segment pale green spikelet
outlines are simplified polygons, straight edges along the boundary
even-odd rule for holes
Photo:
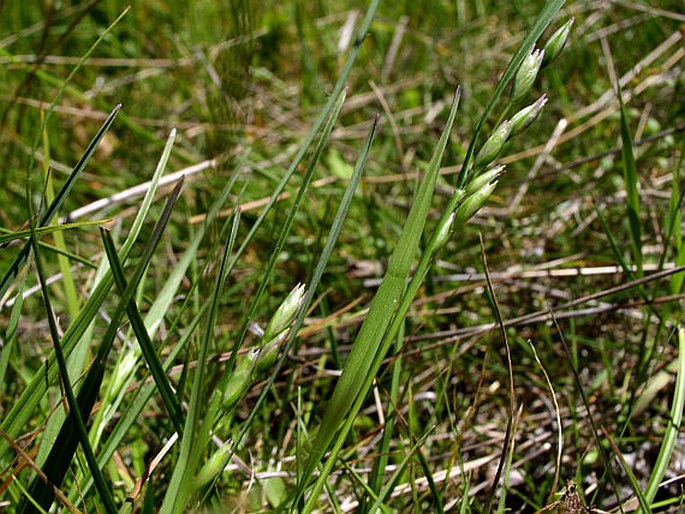
[[[527,128],[535,121],[547,102],[547,97],[544,93],[536,102],[522,109],[511,118],[512,126],[512,130],[509,137],[513,137],[522,132]]]
[[[481,189],[465,199],[461,205],[457,209],[455,218],[456,226],[461,226],[467,222],[485,203],[489,198],[497,185],[497,181],[494,181],[481,188]]]
[[[511,94],[512,98],[512,102],[515,102],[523,97],[531,88],[536,78],[545,54],[545,50],[537,49],[533,46],[530,53],[525,58],[514,76]]]
[[[488,184],[498,179],[502,175],[503,175],[506,169],[504,165],[498,165],[482,173],[473,179],[468,185],[465,190],[464,197],[470,197]]]
[[[231,408],[238,402],[252,382],[252,375],[260,353],[259,349],[254,349],[245,355],[240,356],[236,366],[227,383],[222,396],[222,407],[227,410]]]
[[[265,330],[262,340],[268,342],[284,330],[288,329],[295,318],[303,301],[306,290],[305,284],[299,283],[291,291],[286,298],[281,304],[271,319]]]
[[[506,120],[497,127],[493,133],[485,142],[476,156],[475,161],[475,168],[480,169],[485,167],[493,161],[500,153],[512,130],[512,124],[510,120]]]
[[[545,54],[542,63],[542,67],[549,65],[561,52],[565,46],[572,26],[576,18],[572,17],[551,36],[545,45],[544,50]]]

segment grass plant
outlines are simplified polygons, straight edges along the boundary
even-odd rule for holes
[[[567,0],[524,2],[265,2],[234,0],[224,9],[211,2],[94,2],[0,3],[0,135],[5,151],[0,184],[0,510],[11,512],[399,512],[520,513],[681,512],[683,503],[685,371],[683,204],[685,149],[682,7],[678,1],[593,3]]]

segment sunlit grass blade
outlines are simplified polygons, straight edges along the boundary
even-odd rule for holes
[[[685,405],[685,328],[679,327],[677,332],[678,342],[678,370],[676,376],[675,386],[671,408],[670,415],[667,419],[667,427],[663,436],[659,452],[644,493],[644,497],[647,504],[651,504],[655,498],[662,480],[667,471],[673,455],[682,420],[683,412]]]
[[[144,249],[139,263],[131,277],[131,281],[118,305],[105,334],[98,348],[97,353],[80,389],[76,402],[84,416],[89,416],[99,392],[105,370],[106,362],[121,320],[143,274],[169,219],[173,207],[178,197],[182,183],[179,183],[169,197],[158,222]],[[52,485],[60,485],[70,465],[79,442],[78,419],[75,419],[75,412],[72,408],[62,427],[43,467],[43,471],[50,481],[50,486],[38,477],[34,478],[29,490],[32,497],[39,499],[39,503],[45,508],[49,507],[54,497]]]
[[[415,258],[432,198],[442,157],[449,138],[459,103],[460,91],[457,89],[446,125],[434,152],[427,171],[420,185],[408,217],[389,262],[386,274],[374,298],[368,313],[357,336],[335,388],[326,408],[319,430],[315,439],[304,471],[303,480],[298,486],[298,495],[303,494],[309,477],[311,477],[337,433],[343,419],[347,417],[356,398],[361,395],[365,396],[369,389],[364,387],[368,380],[374,360],[379,351],[380,344],[393,317],[405,288],[412,264]],[[311,511],[313,504],[327,477],[327,473],[322,473],[318,478],[312,494],[305,508],[306,513]],[[343,431],[338,437],[344,439],[346,435]],[[329,456],[329,460],[335,460],[335,454]]]
[[[83,228],[88,228],[105,224],[112,220],[107,219],[103,219],[101,220],[97,220],[63,224],[59,225],[54,225],[36,228],[34,232],[37,236],[62,232],[68,230]],[[0,230],[6,233],[0,234],[0,243],[4,243],[16,240],[29,238],[31,235],[31,230],[12,231],[8,231]]]
[[[44,213],[39,217],[38,228],[47,226],[52,220],[54,216],[63,203],[92,156],[101,140],[110,128],[122,105],[117,105],[105,121],[74,168],[72,172]],[[5,273],[0,283],[0,298],[2,298],[11,284],[17,276],[19,272],[26,262],[30,251],[31,246],[28,241],[19,253],[11,266]]]
[[[180,452],[173,471],[166,494],[161,507],[160,513],[171,513],[184,512],[193,492],[194,476],[198,469],[200,460],[204,451],[203,443],[209,435],[212,427],[208,426],[203,420],[210,419],[207,415],[207,400],[205,396],[208,392],[205,382],[205,370],[209,353],[209,346],[213,339],[214,325],[218,312],[220,295],[225,283],[230,267],[228,262],[235,240],[235,230],[227,238],[223,251],[219,270],[209,305],[209,311],[205,320],[204,331],[198,351],[197,363],[188,405],[188,411],[183,429]],[[236,212],[236,220],[240,213]],[[201,444],[195,444],[199,440]]]
[[[132,297],[126,308],[128,316],[142,352],[176,431],[181,435],[183,428],[183,414],[158,356],[156,352],[134,299]],[[120,295],[126,292],[127,284],[121,264],[118,259],[113,240],[109,232],[101,229],[105,251],[111,267],[115,283]]]
[[[9,436],[16,438],[24,429],[32,412],[57,374],[54,352],[38,370],[19,398],[6,414],[0,426]],[[85,336],[113,284],[113,279],[104,262],[96,276],[95,284],[87,301],[81,308],[78,315],[67,328],[61,341],[64,353],[67,358],[79,343],[86,345],[90,343],[90,338]],[[150,187],[143,200],[126,239],[120,251],[120,261],[124,263],[138,238],[155,196],[159,182],[165,168],[176,133],[175,128],[170,134],[164,151],[151,181]],[[9,446],[6,440],[0,438],[0,462],[6,462]],[[80,376],[81,370],[70,367],[70,374]]]

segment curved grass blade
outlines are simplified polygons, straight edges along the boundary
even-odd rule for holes
[[[8,231],[0,236],[0,244],[16,240],[28,238],[33,233],[37,236],[59,232],[67,230],[97,226],[110,222],[112,220],[106,219],[98,220],[63,224],[59,225],[54,225],[42,227],[38,227],[33,231],[29,230],[13,231]],[[0,229],[0,231],[5,232],[4,230]]]
[[[130,282],[117,307],[92,364],[85,378],[76,400],[80,412],[87,416],[90,415],[102,382],[107,358],[111,349],[120,322],[124,315],[128,302],[132,299],[138,284],[159,241],[171,214],[172,209],[180,193],[182,182],[179,182],[170,195],[159,220],[154,229],[151,237],[144,249],[141,259],[133,274]],[[77,427],[78,419],[74,419],[76,412],[72,408],[60,431],[43,468],[43,473],[49,478],[50,486],[38,477],[34,478],[29,490],[32,497],[37,499],[44,508],[48,508],[54,498],[54,492],[51,485],[60,485],[70,465],[79,442]],[[27,504],[29,510],[17,512],[33,512]]]
[[[84,417],[89,415],[91,406],[79,404],[74,394],[69,377],[66,360],[60,343],[58,330],[48,293],[41,257],[38,248],[37,239],[35,233],[31,235],[30,241],[35,257],[36,266],[40,283],[54,349],[58,365],[62,388],[66,397],[69,408],[68,420],[71,420],[70,436],[75,442],[74,447],[80,443],[100,497],[106,512],[112,514],[117,512],[110,489],[97,464],[88,437],[88,432],[85,425]],[[43,470],[48,480],[48,484],[39,476],[35,478],[27,495],[43,508],[47,509],[54,499],[54,493],[53,486],[60,486],[53,479],[53,475],[49,474],[47,470]],[[33,502],[24,497],[17,511],[21,513],[31,513],[40,511]],[[51,466],[63,466],[65,473],[71,462],[73,455],[64,454],[64,459],[50,463]]]
[[[685,406],[685,328],[679,326],[678,333],[678,369],[676,377],[674,394],[667,428],[663,437],[660,449],[647,486],[644,495],[647,504],[651,504],[655,498],[660,484],[667,470],[672,457],[680,427]]]
[[[181,436],[183,428],[183,414],[158,356],[156,352],[134,299],[131,298],[126,308],[127,314],[134,332],[138,340],[141,350],[162,398],[175,429]],[[128,287],[121,264],[118,259],[112,238],[108,231],[101,229],[101,233],[106,254],[110,264],[115,283],[120,295],[124,293]]]
[[[27,424],[32,410],[36,407],[47,389],[47,385],[53,381],[57,373],[54,354],[50,354],[46,362],[39,368],[19,399],[12,407],[0,424],[0,428],[15,439]],[[78,316],[68,327],[62,339],[63,352],[67,358],[84,337],[114,282],[110,272],[105,272],[104,264],[96,275],[95,285],[88,299],[81,309]],[[159,182],[165,168],[176,132],[175,128],[170,134],[165,149],[156,169],[149,188],[138,211],[129,233],[120,251],[120,262],[125,262],[133,246],[137,240],[155,196]],[[0,462],[4,463],[5,455],[9,448],[6,440],[0,438]],[[70,370],[74,376],[80,375],[81,371]]]
[[[338,432],[342,420],[349,416],[353,405],[359,395],[365,396],[368,391],[365,387],[365,383],[370,384],[370,372],[388,327],[392,321],[407,283],[412,264],[416,255],[435,187],[440,165],[457,112],[461,89],[457,89],[445,128],[437,145],[425,176],[422,181],[404,227],[388,264],[388,268],[355,341],[325,412],[304,471],[303,480],[298,487],[298,497],[303,494],[308,481]],[[327,473],[321,472],[305,507],[305,512],[310,512],[317,497],[327,477]],[[338,440],[345,438],[346,432],[341,432],[338,436]],[[334,461],[337,455],[333,454],[327,458]],[[352,411],[351,418],[357,414]]]

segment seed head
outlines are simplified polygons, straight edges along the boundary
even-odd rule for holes
[[[511,121],[506,120],[497,127],[493,133],[485,142],[479,151],[475,158],[475,164],[474,166],[476,169],[483,168],[492,162],[500,153],[504,144],[507,140],[512,130],[512,125]]]
[[[471,180],[465,190],[464,197],[470,197],[481,189],[497,179],[504,174],[505,169],[505,165],[499,165],[487,170]]]
[[[306,286],[299,282],[291,291],[286,298],[281,304],[273,316],[264,332],[263,341],[268,342],[289,327],[296,316],[302,304],[306,290]]]
[[[485,203],[489,198],[497,185],[497,181],[494,181],[481,188],[481,189],[465,199],[461,205],[457,208],[455,222],[456,226],[461,226],[467,222]]]
[[[544,67],[551,63],[561,52],[566,44],[572,26],[574,22],[574,18],[572,17],[551,36],[545,45],[544,49],[545,53],[542,65]]]
[[[512,117],[511,121],[512,123],[512,130],[510,134],[510,138],[522,132],[535,121],[547,101],[547,97],[544,93],[536,102],[522,109]]]
[[[200,488],[206,485],[221,473],[223,472],[224,466],[228,463],[227,460],[233,446],[231,442],[227,442],[214,453],[196,475],[194,481],[195,488]]]
[[[511,95],[514,102],[523,97],[531,88],[536,78],[545,54],[544,50],[537,49],[533,46],[530,53],[525,58],[514,76]]]
[[[222,407],[227,410],[231,408],[238,402],[252,382],[252,375],[261,350],[255,349],[244,355],[240,356],[236,366],[228,381],[222,396]]]
[[[455,212],[452,212],[443,225],[439,227],[435,245],[435,250],[441,248],[447,241],[451,232],[456,214]]]

